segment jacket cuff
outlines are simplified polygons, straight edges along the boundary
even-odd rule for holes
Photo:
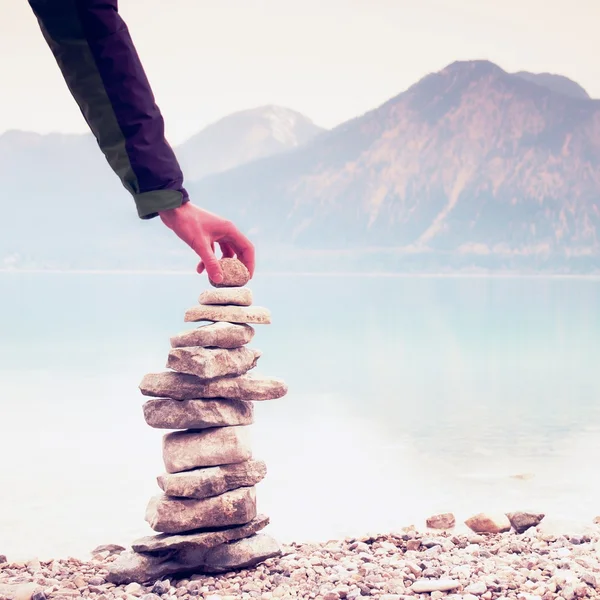
[[[176,208],[190,200],[185,190],[161,189],[133,195],[136,204],[138,215],[141,219],[145,220],[157,217],[160,210],[162,211]]]

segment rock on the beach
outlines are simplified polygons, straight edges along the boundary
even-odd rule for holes
[[[199,297],[199,303],[202,305],[227,305],[250,306],[253,300],[252,293],[250,289],[243,287],[233,287],[229,288],[223,288],[203,291]]]
[[[459,581],[452,579],[418,579],[410,586],[410,590],[416,593],[429,593],[438,591],[441,592],[451,591],[460,587],[461,585]]]
[[[464,591],[469,594],[477,596],[481,596],[487,592],[487,586],[485,582],[481,581],[477,581],[470,584],[466,587]]]
[[[167,473],[175,473],[203,467],[221,465],[244,462],[252,457],[249,428],[244,426],[232,426],[212,428],[201,431],[177,431],[163,435],[163,459]]]
[[[143,587],[138,583],[137,582],[133,582],[131,583],[125,587],[124,591],[127,595],[131,595],[136,596],[138,597],[142,595],[144,591]]]
[[[216,283],[209,278],[210,284],[216,288],[235,287],[242,287],[246,285],[250,279],[250,273],[244,264],[236,258],[223,258],[218,261],[221,267],[223,278],[222,282]]]
[[[212,549],[207,553],[205,564],[203,570],[208,573],[218,573],[253,567],[264,560],[281,555],[281,549],[276,540],[264,534],[258,534],[235,542],[223,544]]]
[[[180,347],[191,347],[195,346],[225,348],[229,349],[241,347],[249,343],[253,338],[255,331],[250,325],[244,324],[238,324],[223,322],[217,322],[206,325],[203,325],[192,330],[181,333],[170,338],[171,347],[175,348]]]
[[[256,306],[244,307],[236,306],[200,305],[190,308],[185,312],[184,321],[189,322],[209,321],[218,322],[225,322],[243,324],[271,324],[271,318],[270,311],[265,308]]]
[[[277,399],[284,396],[287,392],[287,386],[282,380],[270,377],[262,377],[250,375],[243,375],[238,377],[224,378],[211,381],[205,381],[193,375],[169,372],[145,375],[139,387],[143,395],[164,398],[179,400],[206,398],[224,398],[248,401],[261,401]]]
[[[146,423],[152,427],[162,429],[200,429],[224,426],[249,425],[253,423],[254,405],[250,403],[236,400],[223,399],[209,400],[193,400],[149,399],[143,406],[143,412]]]
[[[466,520],[465,523],[470,529],[476,533],[484,533],[495,534],[510,531],[511,524],[507,516],[503,514],[492,514],[480,513]]]
[[[155,536],[163,539],[163,547],[154,554],[146,554],[135,552],[127,552],[120,555],[114,563],[110,563],[107,581],[119,585],[135,582],[151,584],[164,577],[192,573],[202,573],[208,550],[225,542],[246,537],[263,528],[268,522],[267,517],[258,517],[246,525],[210,532],[171,536]],[[144,542],[140,540],[134,544],[134,549],[139,546],[144,547],[157,547],[153,542]],[[167,539],[171,541],[173,545],[168,545]],[[166,590],[170,589],[167,584]]]
[[[44,588],[36,583],[19,583],[21,584],[8,585],[0,584],[0,598],[8,600],[31,600],[35,594],[40,592]]]
[[[442,514],[434,515],[430,517],[426,520],[426,527],[433,529],[441,529],[439,530],[451,529],[455,527],[456,522],[454,514],[450,513],[444,513]]]
[[[197,469],[185,472],[160,475],[157,479],[159,486],[167,496],[176,497],[197,498],[199,499],[218,495],[240,487],[251,487],[260,482],[265,477],[267,470],[266,465],[263,461],[250,460],[240,463]]]
[[[254,486],[230,491],[218,496],[203,499],[173,498],[166,496],[158,496],[151,499],[146,512],[146,520],[154,530],[163,533],[177,533],[188,532],[198,529],[215,528],[246,524],[253,520],[256,516],[256,496]]]
[[[254,367],[261,355],[261,351],[244,346],[239,348],[230,349],[195,347],[182,347],[172,349],[169,353],[166,367],[180,373],[195,375],[202,379],[213,379],[226,376],[239,376],[244,374]]]
[[[514,530],[518,533],[522,533],[531,527],[537,527],[546,515],[538,513],[516,512],[506,514]]]
[[[0,564],[8,562],[7,561],[7,557],[4,555],[0,555]]]
[[[123,546],[115,544],[105,544],[95,547],[91,552],[92,555],[97,554],[104,552],[109,552],[109,554],[117,554],[126,550]]]
[[[206,551],[224,543],[248,537],[265,528],[269,523],[269,518],[263,515],[259,515],[247,524],[213,531],[184,533],[185,534],[162,534],[144,537],[133,542],[132,549],[137,552],[146,553],[160,553],[185,550]]]

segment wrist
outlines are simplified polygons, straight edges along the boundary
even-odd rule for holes
[[[157,212],[162,221],[166,224],[172,223],[188,212],[190,205],[189,200],[187,200],[177,207],[164,210]]]

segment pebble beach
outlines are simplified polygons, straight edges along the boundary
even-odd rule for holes
[[[213,576],[197,574],[179,578],[165,578],[143,585],[136,582],[121,586],[108,582],[111,565],[125,549],[118,546],[106,546],[95,549],[89,562],[71,558],[40,562],[34,559],[24,563],[3,562],[0,566],[0,598],[10,600],[85,598],[93,600],[163,600],[196,598],[206,600],[294,599],[327,600],[372,598],[382,600],[422,599],[477,600],[539,600],[587,598],[600,598],[600,527],[593,524],[585,535],[560,535],[544,533],[534,526],[519,534],[514,530],[493,534],[458,534],[451,531],[417,530],[412,526],[397,533],[339,540],[316,544],[283,544],[281,556],[269,559],[251,568]]]

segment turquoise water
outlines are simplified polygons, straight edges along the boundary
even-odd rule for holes
[[[284,399],[258,404],[253,432],[255,456],[266,460],[270,472],[258,488],[259,510],[271,516],[270,532],[283,540],[331,539],[339,536],[391,530],[422,521],[430,512],[452,510],[461,519],[481,510],[539,510],[555,517],[588,520],[600,512],[600,489],[596,469],[600,455],[600,281],[580,279],[258,276],[251,285],[256,303],[272,311],[273,325],[258,327],[252,344],[263,352],[256,371],[285,379],[291,391]],[[146,426],[140,409],[144,399],[136,388],[145,373],[164,369],[171,335],[192,326],[183,323],[183,312],[195,302],[206,281],[193,275],[36,274],[0,273],[0,481],[0,553],[14,557],[82,555],[99,543],[125,543],[150,532],[143,519],[147,500],[159,491],[154,479],[161,471],[160,432]]]

